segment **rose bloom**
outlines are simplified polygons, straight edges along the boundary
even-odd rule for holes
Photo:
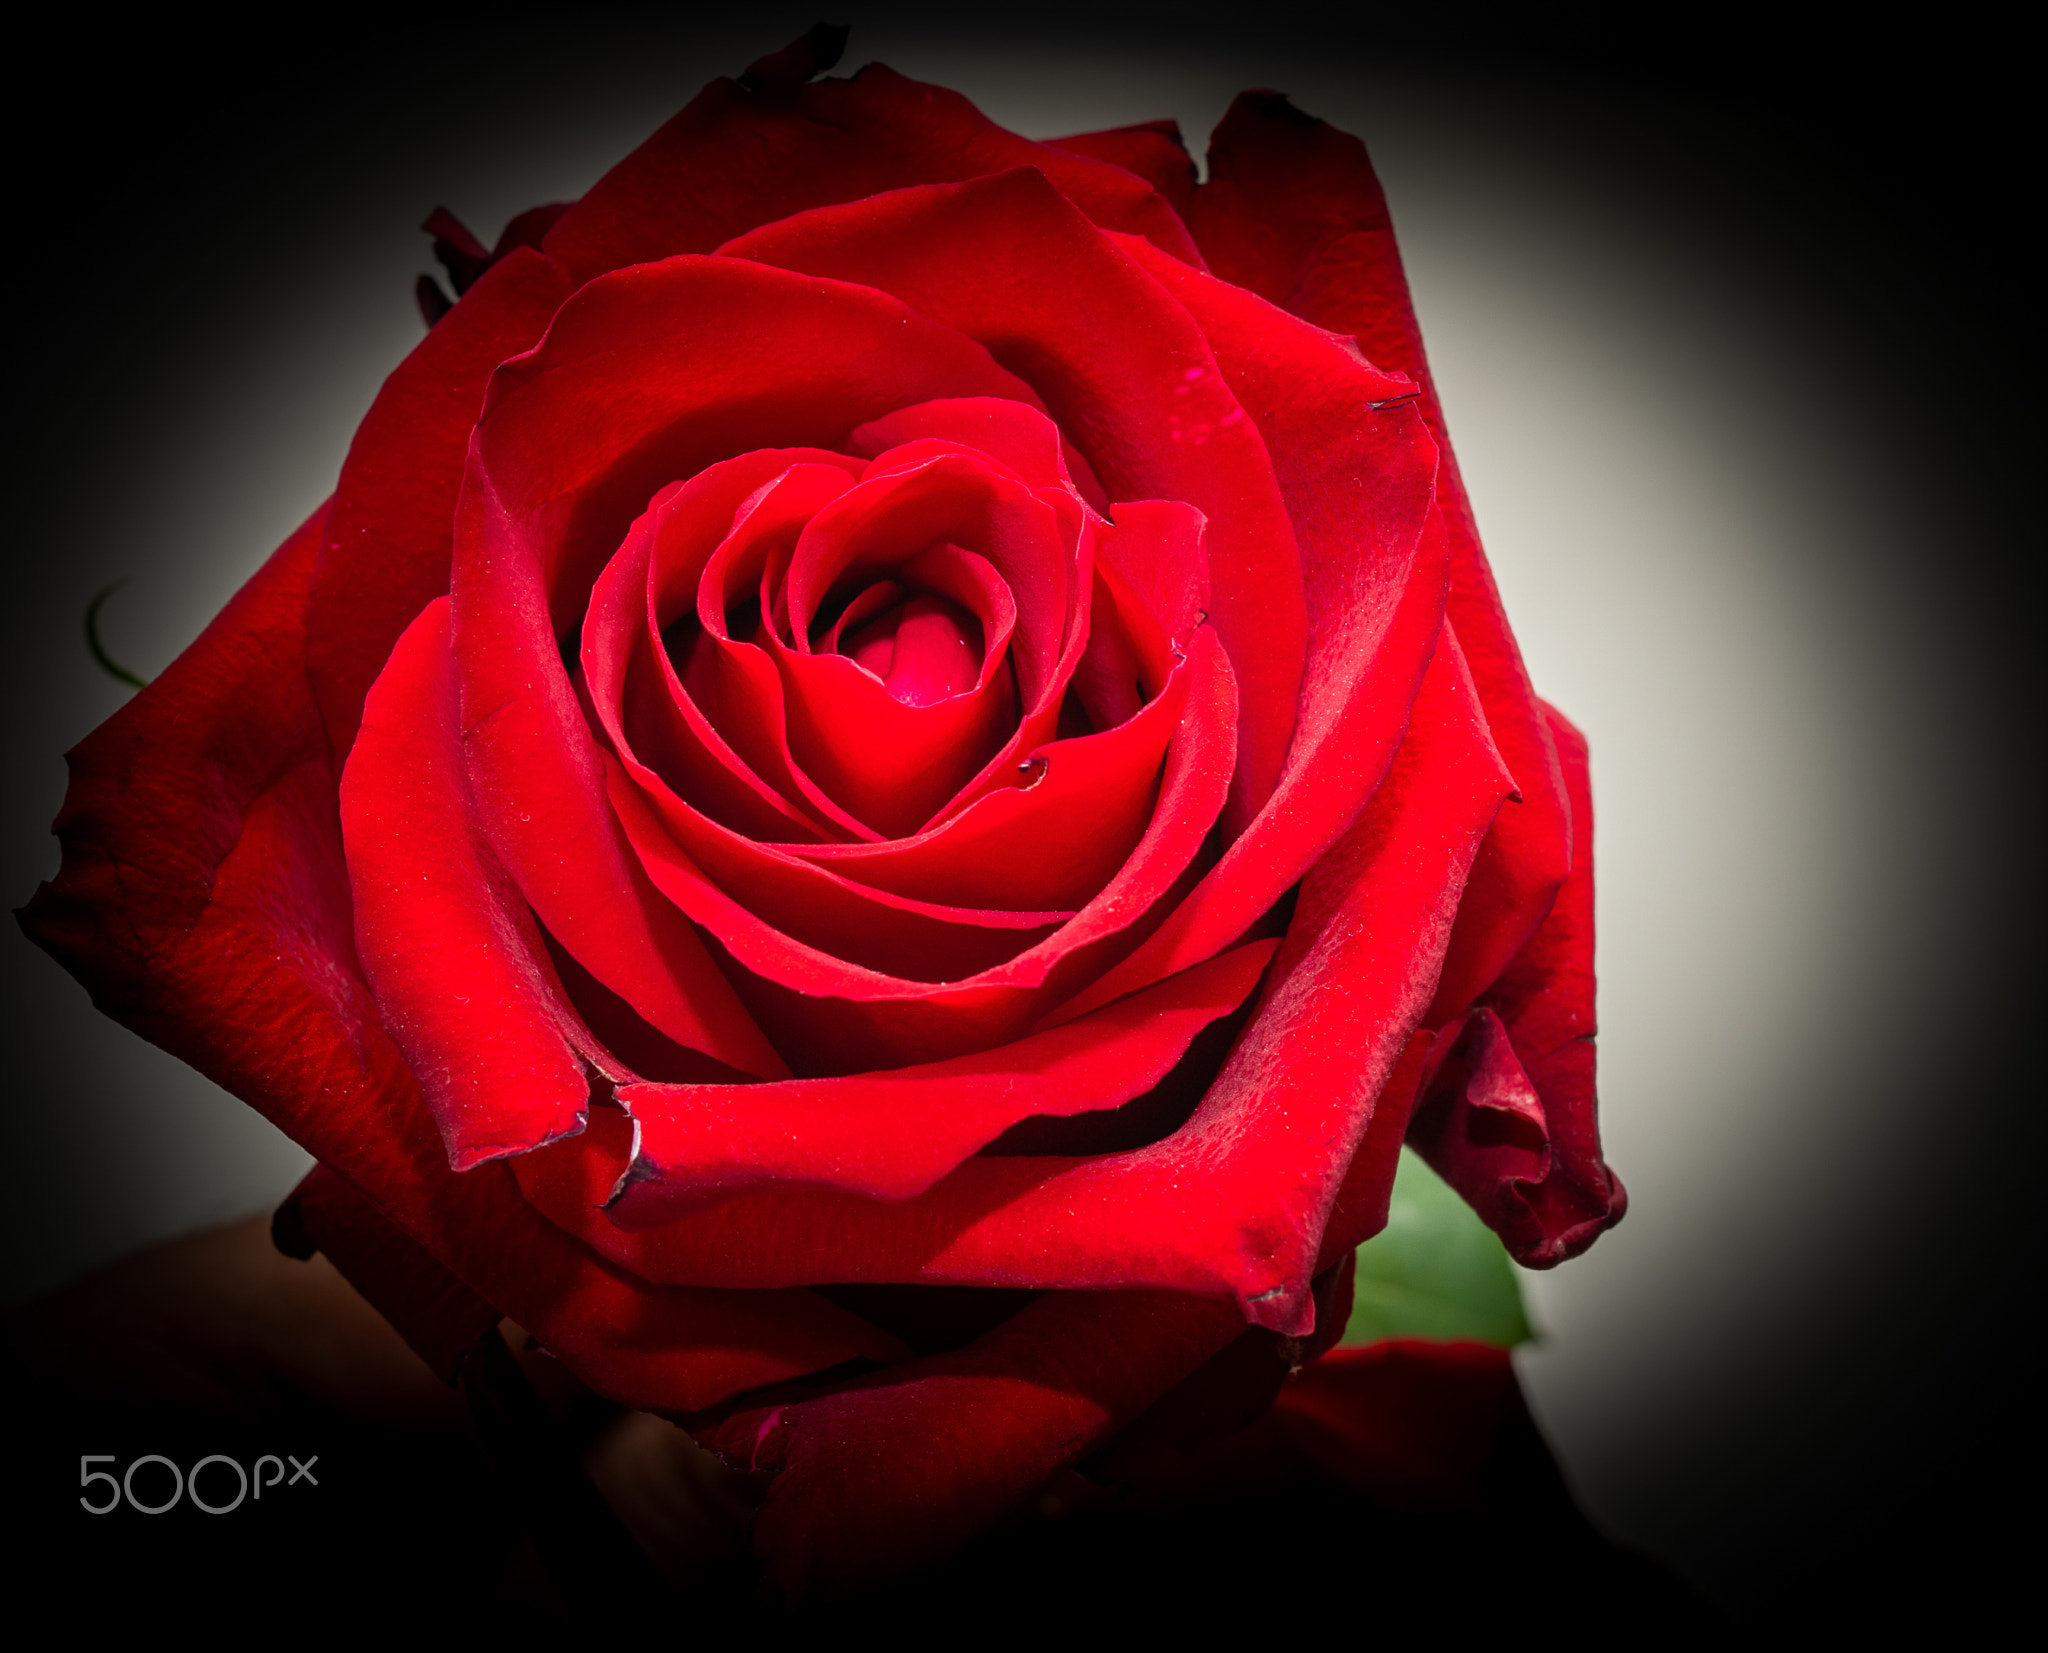
[[[677,1418],[729,1461],[774,1472],[755,1540],[784,1589],[852,1588],[938,1557],[1197,1391],[1215,1428],[1245,1422],[1342,1333],[1353,1249],[1383,1224],[1400,1144],[1412,1143],[1529,1266],[1572,1256],[1623,1211],[1595,1130],[1589,801],[1583,741],[1528,685],[1450,459],[1383,201],[1361,145],[1263,91],[1240,96],[1215,134],[1203,184],[1169,123],[1034,143],[883,67],[818,82],[844,34],[823,29],[701,96],[573,205],[524,214],[488,252],[438,214],[444,259],[464,290],[383,386],[326,501],[167,672],[73,752],[61,869],[23,919],[107,1011],[248,1100],[319,1159],[284,1227],[329,1254],[440,1371],[508,1316],[602,1395]]]

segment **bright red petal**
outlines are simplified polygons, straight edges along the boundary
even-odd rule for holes
[[[497,374],[475,440],[456,533],[455,643],[477,808],[493,845],[548,931],[660,1032],[744,1071],[777,1078],[787,1071],[678,912],[648,881],[609,807],[600,754],[564,668],[560,640],[580,619],[591,584],[649,498],[663,485],[735,454],[771,446],[835,447],[851,428],[893,407],[943,394],[1030,394],[965,337],[917,318],[881,294],[723,259],[679,259],[594,281],[559,311],[545,344]]]
[[[1430,1021],[1436,1026],[1457,1013],[1485,988],[1541,921],[1572,863],[1570,820],[1556,754],[1485,560],[1433,386],[1383,195],[1360,140],[1297,111],[1276,93],[1247,93],[1237,99],[1211,140],[1210,180],[1198,189],[1188,220],[1218,274],[1321,326],[1353,337],[1373,364],[1415,380],[1423,417],[1441,450],[1438,492],[1450,541],[1449,613],[1459,633],[1497,743],[1517,783],[1519,797],[1503,809],[1477,863]]]
[[[341,816],[359,953],[387,1030],[399,1044],[438,1124],[454,1170],[524,1151],[583,1129],[591,1082],[576,1047],[593,1050],[587,1032],[578,1041],[531,914],[476,828],[461,739],[446,598],[433,602],[403,635],[365,704],[363,723],[340,786]]]
[[[1159,782],[1158,800],[1137,846],[1104,887],[1041,941],[956,980],[933,982],[888,973],[801,941],[736,898],[677,841],[646,789],[615,759],[607,758],[611,805],[654,886],[725,949],[734,986],[780,1048],[798,1052],[811,1071],[844,1073],[935,1060],[1010,1042],[1050,1007],[1071,996],[1073,984],[1099,974],[1106,957],[1133,944],[1137,926],[1169,901],[1189,873],[1222,802],[1231,760],[1235,687],[1220,646],[1206,626],[1189,639],[1184,695],[1177,683],[1123,729],[1046,748],[1084,780],[1096,777],[1090,759],[1129,744],[1156,740],[1180,709]],[[874,920],[873,910],[843,907],[857,887],[834,890],[834,909],[821,916]],[[979,922],[1012,924],[1059,917],[988,909]],[[718,847],[734,855],[767,851],[728,839]],[[915,911],[914,897],[889,897],[900,913]],[[983,824],[1000,829],[1005,819],[991,808]],[[960,818],[991,806],[1001,794],[992,794]]]
[[[1098,231],[1036,171],[1021,170],[964,184],[901,191],[766,226],[720,249],[733,256],[876,287],[987,345],[996,358],[1030,381],[1059,425],[1089,460],[1112,499],[1175,499],[1193,505],[1209,518],[1210,616],[1241,684],[1240,757],[1225,828],[1234,835],[1269,798],[1294,728],[1307,626],[1294,538],[1265,445],[1225,383],[1201,329],[1115,239]]]
[[[428,603],[449,590],[453,523],[464,458],[490,375],[501,362],[532,347],[574,285],[562,269],[534,251],[518,251],[488,270],[388,378],[354,436],[329,513],[308,609],[308,667],[337,768],[352,744],[366,694],[401,632]]]
[[[1447,633],[1398,762],[1367,809],[1304,886],[1295,921],[1254,1018],[1191,1120],[1171,1137],[1132,1152],[1076,1158],[971,1158],[923,1194],[896,1203],[788,1187],[745,1193],[656,1229],[623,1233],[596,1213],[627,1168],[628,1139],[603,1140],[595,1113],[589,1135],[514,1161],[522,1185],[541,1210],[647,1278],[755,1285],[864,1280],[1028,1286],[1159,1287],[1236,1298],[1247,1318],[1295,1336],[1307,1331],[1310,1280],[1333,1204],[1432,991],[1469,860],[1509,787],[1453,641]]]
[[[1268,441],[1300,547],[1310,627],[1300,713],[1274,797],[1182,906],[1135,954],[1087,988],[1060,1015],[1086,1009],[1212,953],[1256,919],[1324,853],[1379,785],[1403,733],[1443,618],[1444,541],[1430,490],[1437,451],[1411,410],[1397,403],[1409,387],[1375,372],[1341,342],[1278,315],[1261,300],[1127,241],[1126,246],[1201,324],[1229,387]]]
[[[525,1324],[598,1389],[636,1404],[669,1411],[703,1407],[740,1390],[829,1367],[854,1357],[899,1358],[896,1342],[810,1293],[725,1293],[655,1288],[601,1259],[530,1208],[501,1162],[458,1175],[357,967],[337,808],[324,731],[305,671],[304,611],[321,525],[318,514],[288,541],[179,660],[73,752],[73,786],[58,824],[65,866],[23,911],[24,928],[84,981],[100,1008],[229,1089],[374,1198],[381,1210],[488,1302]]]
[[[1574,854],[1572,871],[1545,921],[1471,1013],[1444,1028],[1410,1136],[1416,1146],[1528,1267],[1548,1267],[1577,1254],[1626,1213],[1626,1191],[1601,1156],[1596,1109],[1591,805],[1584,739],[1565,719],[1545,707],[1570,791]]]
[[[1256,984],[1278,943],[1254,942],[1093,1015],[989,1052],[886,1072],[748,1086],[628,1085],[617,1093],[638,1127],[635,1157],[608,1215],[622,1228],[652,1228],[737,1189],[782,1184],[839,1188],[888,1201],[917,1196],[1011,1126],[1026,1118],[1070,1116],[1115,1108],[1160,1082],[1203,1027],[1237,1009]]]

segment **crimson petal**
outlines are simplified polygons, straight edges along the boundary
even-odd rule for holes
[[[1148,181],[1185,220],[1192,203],[1197,183],[1197,168],[1184,143],[1178,124],[1171,120],[1161,120],[1047,140],[1048,146],[1112,163]]]
[[[1073,982],[1099,972],[1104,954],[1131,944],[1131,928],[1147,917],[1187,873],[1220,809],[1230,767],[1235,691],[1227,660],[1206,626],[1191,638],[1186,662],[1157,701],[1117,732],[1061,744],[1076,750],[1083,779],[1100,778],[1087,765],[1124,744],[1158,739],[1186,707],[1167,753],[1156,806],[1138,844],[1107,884],[1053,933],[1013,957],[958,980],[936,984],[887,974],[810,946],[771,926],[712,877],[670,836],[655,801],[616,759],[607,759],[613,808],[646,873],[678,908],[717,939],[732,960],[733,978],[754,1013],[776,1028],[785,1049],[801,1050],[818,1071],[844,1072],[938,1059],[1010,1041],[1048,1007],[1071,995]],[[729,838],[722,846],[736,855],[773,853]],[[912,898],[890,896],[891,904],[907,910]]]
[[[1342,342],[1278,314],[1257,298],[1126,241],[1125,247],[1198,319],[1236,396],[1271,442],[1287,503],[1300,536],[1311,628],[1301,711],[1274,798],[1184,904],[1138,951],[1083,992],[1059,1014],[1078,1013],[1210,954],[1249,925],[1310,867],[1350,821],[1387,771],[1437,640],[1444,602],[1444,535],[1430,488],[1437,451],[1412,410],[1397,405],[1359,415],[1377,400],[1397,398],[1410,388],[1375,371]]]
[[[1059,428],[1037,410],[1019,402],[993,398],[956,398],[936,400],[899,409],[852,432],[850,450],[872,458],[923,440],[948,443],[993,457],[1034,488],[1071,488],[1099,512],[1107,513],[1107,501],[1084,456],[1068,445]]]
[[[754,1548],[766,1559],[769,1580],[790,1600],[850,1593],[943,1558],[1011,1512],[1054,1475],[1078,1461],[1243,1330],[1230,1305],[1167,1293],[1048,1293],[959,1352],[912,1361],[816,1398],[746,1409],[698,1431],[702,1442],[741,1467],[778,1472],[754,1528]]]
[[[381,1210],[485,1300],[530,1328],[593,1386],[636,1405],[669,1411],[704,1407],[737,1392],[862,1357],[900,1359],[900,1344],[812,1293],[709,1292],[656,1287],[602,1259],[532,1210],[502,1161],[459,1175],[358,970],[326,734],[306,670],[305,611],[324,523],[317,512],[244,587],[190,649],[72,753],[73,785],[58,823],[65,864],[22,913],[23,928],[85,983],[100,1008],[227,1088],[372,1197]]]
[[[932,454],[913,466],[883,469],[890,456],[876,460],[861,482],[819,510],[801,532],[784,577],[789,642],[768,629],[764,641],[782,676],[792,754],[832,797],[889,838],[915,832],[985,768],[1014,726],[1018,696],[1029,709],[1042,705],[1054,690],[1072,616],[1069,592],[1077,557],[1054,507],[1022,483],[964,452]],[[985,559],[1006,585],[1015,617],[1009,652],[1016,688],[1007,673],[978,670],[972,687],[931,705],[905,705],[875,676],[842,654],[813,652],[808,633],[828,588],[846,581],[859,585],[928,560],[939,545],[955,545]]]
[[[1524,1266],[1549,1267],[1581,1252],[1626,1213],[1626,1191],[1601,1156],[1596,1109],[1590,792],[1584,739],[1563,717],[1544,707],[1569,787],[1574,856],[1571,874],[1544,922],[1472,1012],[1442,1030],[1433,1073],[1410,1134],[1417,1148],[1497,1232]]]
[[[914,185],[965,179],[1028,165],[1040,168],[1092,221],[1145,236],[1196,265],[1202,260],[1179,217],[1143,180],[1117,166],[1033,142],[992,123],[956,91],[911,80],[873,62],[853,77],[764,93],[719,79],[588,191],[547,235],[545,249],[584,281],[604,272],[686,253],[706,253],[755,226],[809,210]]]
[[[708,814],[733,828],[770,839],[827,835],[842,825],[852,827],[795,776],[780,731],[780,701],[758,714],[749,683],[711,700],[724,713],[716,727],[678,675],[667,633],[680,620],[684,635],[673,647],[690,671],[715,671],[718,665],[691,630],[704,568],[739,513],[755,505],[766,487],[802,472],[815,483],[829,473],[852,485],[852,461],[820,450],[768,449],[725,461],[661,490],[633,525],[594,586],[582,627],[582,669],[593,709],[616,749],[634,751]],[[770,692],[779,696],[779,685],[767,671]],[[753,739],[756,722],[767,732]]]
[[[1571,820],[1557,754],[1485,559],[1433,384],[1383,193],[1360,140],[1299,112],[1275,93],[1246,93],[1236,100],[1211,139],[1209,180],[1197,190],[1188,221],[1218,274],[1315,323],[1355,338],[1372,363],[1415,380],[1420,412],[1441,450],[1438,492],[1449,537],[1450,574],[1448,602],[1498,745],[1517,783],[1518,798],[1503,810],[1479,856],[1430,1022],[1440,1025],[1474,1000],[1540,923],[1572,864]]]
[[[492,371],[539,340],[574,284],[560,267],[532,250],[518,250],[490,268],[389,376],[354,435],[328,515],[308,606],[308,667],[336,766],[352,745],[365,695],[399,636],[427,603],[449,591],[453,522],[464,456]]]
[[[754,1185],[790,1183],[841,1188],[887,1201],[921,1193],[1017,1121],[1032,1117],[1063,1117],[1113,1108],[1148,1090],[1166,1074],[1203,1027],[1238,1008],[1255,985],[1278,944],[1255,942],[1078,1021],[989,1052],[881,1073],[744,1086],[633,1084],[617,1092],[637,1126],[637,1151],[608,1214],[624,1229],[656,1227],[717,1195]]]
[[[766,450],[711,466],[649,512],[654,538],[646,585],[652,635],[640,640],[643,648],[658,655],[673,698],[691,727],[703,726],[748,768],[777,787],[785,807],[822,824],[826,835],[873,839],[878,834],[828,795],[799,764],[790,747],[784,682],[776,664],[757,637],[734,638],[730,630],[731,611],[756,603],[771,608],[769,564],[786,558],[789,543],[820,506],[852,486],[862,468],[844,456],[792,465],[744,499],[721,530],[718,509],[732,480],[758,475],[773,462]],[[672,648],[665,639],[680,616],[683,628]],[[687,613],[694,605],[697,629],[690,631]]]
[[[590,1086],[580,1054],[596,1051],[586,1031],[578,1041],[532,916],[476,831],[461,738],[446,598],[432,602],[401,638],[366,702],[362,727],[341,782],[340,804],[358,947],[367,979],[441,1130],[454,1170],[525,1150],[583,1129]]]
[[[962,184],[907,189],[767,225],[726,244],[724,254],[876,287],[979,340],[1038,389],[1054,419],[1087,455],[1112,498],[1184,500],[1209,517],[1210,616],[1238,674],[1241,695],[1240,762],[1226,816],[1226,832],[1236,833],[1268,800],[1293,731],[1308,629],[1293,533],[1264,443],[1223,381],[1202,330],[1115,240],[1099,231],[1037,171],[1023,169]]]
[[[548,931],[660,1032],[742,1070],[774,1078],[787,1072],[684,920],[649,883],[607,804],[605,770],[563,665],[557,638],[580,618],[591,585],[634,515],[660,484],[738,452],[779,444],[826,447],[887,408],[943,394],[1029,394],[970,341],[869,290],[794,277],[736,260],[683,258],[593,281],[560,309],[542,347],[498,370],[474,442],[458,519],[454,586],[455,644],[477,809],[492,845]],[[563,441],[568,428],[592,430],[589,441]]]
[[[1301,1336],[1312,1314],[1309,1286],[1328,1217],[1432,992],[1466,869],[1509,786],[1454,640],[1446,631],[1394,771],[1310,882],[1251,1024],[1195,1114],[1174,1136],[1132,1152],[1073,1158],[972,1158],[920,1196],[888,1203],[837,1190],[780,1188],[744,1193],[658,1228],[624,1233],[596,1212],[627,1168],[630,1142],[594,1113],[589,1133],[512,1162],[529,1199],[620,1264],[653,1279],[758,1286],[816,1282],[825,1267],[838,1279],[1049,1287],[1158,1287],[1234,1298],[1250,1321]],[[1396,1142],[1408,1097],[1394,1088]],[[1392,1157],[1383,1142],[1373,1153],[1391,1181]]]

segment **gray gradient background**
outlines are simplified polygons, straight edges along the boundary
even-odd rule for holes
[[[1409,52],[1322,53],[1278,34],[1144,44],[1128,34],[908,23],[856,12],[849,66],[871,58],[969,93],[992,117],[1037,136],[1176,115],[1196,150],[1236,89],[1267,84],[1368,141],[1384,180],[1477,515],[1536,682],[1591,738],[1597,815],[1604,1132],[1632,1211],[1587,1257],[1524,1283],[1541,1339],[1518,1358],[1531,1399],[1596,1520],[1738,1605],[1791,1598],[1926,1552],[1918,1533],[1966,1529],[2007,1472],[2023,1289],[2038,1273],[2023,1245],[2026,1152],[2002,1046],[2018,1038],[2009,790],[2018,763],[1997,677],[2018,549],[1998,457],[1970,444],[2001,417],[1977,392],[1998,294],[1914,207],[1870,186],[1854,155],[1725,96],[1606,71]],[[421,336],[410,288],[429,258],[417,221],[443,202],[488,240],[524,205],[575,195],[709,79],[802,30],[809,8],[766,7],[742,28],[524,20],[492,35],[337,33],[294,82],[218,104],[144,100],[153,141],[109,167],[79,137],[109,110],[77,105],[42,131],[42,157],[72,179],[66,230],[16,305],[29,348],[25,425],[15,435],[3,887],[14,904],[53,870],[63,751],[126,698],[85,656],[78,620],[92,592],[125,575],[103,623],[110,650],[146,675],[159,671],[326,491],[379,380]],[[0,1162],[5,1301],[22,1302],[136,1246],[272,1205],[308,1161],[254,1113],[92,1011],[78,987],[9,928],[4,949],[9,1148]]]

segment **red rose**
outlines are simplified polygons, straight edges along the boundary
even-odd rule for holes
[[[1589,824],[1580,738],[1531,693],[1450,464],[1382,199],[1360,145],[1263,92],[1241,96],[1216,134],[1205,185],[1165,125],[1034,144],[886,68],[809,85],[839,44],[822,30],[701,97],[571,207],[525,214],[490,254],[440,218],[443,255],[468,288],[390,379],[357,435],[336,491],[172,668],[75,751],[61,871],[23,918],[109,1012],[244,1096],[321,1160],[299,1203],[312,1235],[435,1363],[508,1314],[604,1394],[686,1419],[701,1440],[778,1476],[756,1536],[785,1587],[846,1586],[945,1553],[1189,1381],[1250,1415],[1342,1329],[1350,1251],[1381,1224],[1400,1142],[1416,1145],[1528,1264],[1560,1261],[1621,1215],[1593,1115]]]

